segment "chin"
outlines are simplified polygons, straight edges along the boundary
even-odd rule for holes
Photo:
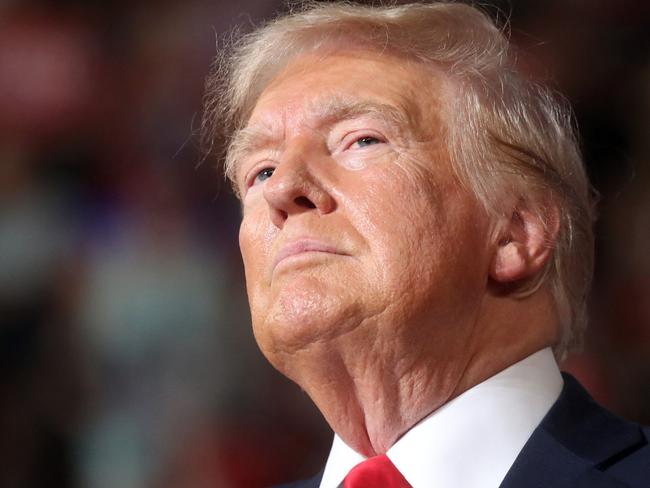
[[[359,308],[350,298],[346,290],[336,287],[325,286],[322,281],[314,278],[301,278],[284,284],[271,300],[270,305],[264,314],[253,314],[253,326],[257,342],[261,350],[275,366],[273,356],[295,354],[318,343],[325,345],[350,329],[355,322],[354,317],[360,316]]]

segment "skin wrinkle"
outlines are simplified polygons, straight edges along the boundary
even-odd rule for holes
[[[336,30],[337,35],[332,37],[331,32],[326,28],[323,30],[317,29],[313,31],[304,32],[304,39],[300,39],[305,44],[290,53],[291,49],[287,49],[287,52],[283,54],[282,60],[271,64],[264,65],[264,69],[273,74],[257,80],[253,96],[246,98],[252,102],[258,97],[259,92],[273,75],[284,68],[288,62],[303,53],[311,51],[319,51],[321,59],[334,52],[338,49],[348,49],[350,45],[359,45],[359,43],[350,41],[358,39],[371,51],[377,42],[377,38],[373,41],[368,37],[368,33],[357,36],[350,36],[350,29],[346,29],[339,25]],[[506,62],[505,57],[505,52],[506,48],[503,39],[499,43],[497,39],[492,38],[491,41],[496,43],[495,45],[487,48],[492,52],[483,52],[485,58],[474,61],[486,64],[480,68],[477,66],[467,71],[466,61],[457,60],[460,69],[456,70],[457,64],[451,65],[444,63],[445,69],[458,82],[462,76],[465,80],[467,75],[473,73],[479,77],[481,73],[481,69],[489,68],[491,61],[487,58],[490,57],[496,61],[501,65]],[[559,307],[564,310],[566,308],[565,312],[566,317],[563,321],[567,324],[571,321],[571,301],[567,297],[567,292],[563,286],[558,285],[559,279],[554,276],[556,273],[550,273],[550,279],[554,281],[554,286],[556,298]],[[392,34],[395,45],[388,49],[399,58],[406,56],[414,56],[404,51],[409,51],[408,46],[411,42],[404,43],[403,39],[396,42],[396,38],[400,38],[403,33],[393,32]],[[557,274],[561,277],[573,274],[571,271],[575,266],[566,264],[564,260],[558,260],[555,265],[557,267]],[[426,50],[413,57],[428,64],[437,57],[425,54]],[[560,254],[565,253],[567,249],[572,247],[570,236],[564,238],[560,250]],[[566,233],[572,233],[574,229],[573,216],[570,216],[563,224],[566,228]],[[248,115],[243,118],[247,118],[250,113],[252,103],[245,103],[241,106]],[[312,34],[320,37],[320,41],[316,42],[317,46],[313,43]],[[582,279],[582,275],[577,279],[582,283],[587,283],[589,278]],[[385,35],[381,41],[382,51],[384,50],[385,42]],[[498,82],[503,86],[504,78],[497,78]],[[492,189],[487,189],[488,193],[500,193]],[[567,116],[561,111],[557,117]],[[560,348],[556,353],[561,354],[563,348]],[[363,27],[364,23],[354,24]],[[583,317],[578,310],[577,316]],[[472,129],[468,129],[468,133],[472,133]],[[559,133],[567,135],[560,130]],[[449,57],[449,52],[444,55]],[[579,295],[584,297],[584,292]],[[573,291],[568,295],[574,295]],[[558,259],[562,259],[561,255]]]
[[[395,396],[400,400],[395,411],[400,412],[411,410],[413,405],[417,405],[419,398],[421,395],[422,388],[416,388],[417,385],[426,384],[426,374],[416,375],[413,374],[413,365],[419,362],[424,364],[423,358],[413,358],[408,366],[400,368],[400,362],[408,360],[408,357],[402,357],[396,361],[394,370],[382,371],[381,376],[387,379],[389,384],[393,385],[400,391]],[[430,412],[426,412],[420,417],[413,419],[403,419],[401,423],[405,426],[403,432],[398,432],[393,442],[397,441],[408,429],[412,425],[418,422]],[[459,388],[460,378],[451,390],[448,397],[441,400],[439,406],[447,402]],[[472,358],[471,355],[462,371],[465,372]],[[405,385],[403,378],[409,378]],[[393,361],[385,361],[390,364]],[[403,371],[401,374],[397,371]]]
[[[411,388],[411,393],[403,391],[406,389],[402,386],[401,391],[402,389],[402,393],[395,396],[404,400],[400,404],[396,410],[398,411],[402,411],[402,405],[406,402],[410,402],[412,397],[417,396],[412,394],[413,390]],[[389,377],[393,380],[389,382],[395,385],[403,385],[402,378],[399,374],[389,376],[384,374],[381,376]],[[404,296],[408,296],[408,291],[404,291]],[[398,360],[396,370],[399,370],[399,362]],[[411,368],[404,368],[405,370],[409,370]],[[395,378],[396,375],[398,379]]]
[[[355,393],[350,400],[342,404],[344,411],[343,418],[348,420],[348,422],[353,423],[358,417],[365,417],[361,403],[358,401],[359,395]],[[357,392],[357,387],[354,378],[342,376],[344,377],[337,376],[336,380],[331,381],[332,388],[326,389],[325,393],[340,390],[342,385],[342,383],[347,391]],[[359,425],[350,425],[349,430],[361,430],[364,444],[369,445],[370,443],[370,436],[366,427],[368,422],[364,422]],[[337,359],[342,362],[342,357]]]
[[[387,383],[393,386],[395,392],[393,395],[399,398],[399,392],[401,381],[399,376],[390,365],[391,361],[383,360],[384,351],[383,347],[377,347],[378,340],[375,335],[375,340],[373,343],[373,356],[377,358],[371,361],[367,358],[366,362],[370,362],[370,366],[364,365],[363,369],[367,370],[371,368],[377,372],[377,374],[386,379]],[[375,408],[384,409],[383,392],[371,387],[370,390],[371,400],[362,402],[358,399],[362,399],[364,395],[359,388],[355,388],[355,393],[357,397],[357,402],[361,404],[364,403],[374,403]],[[365,425],[365,430],[369,433],[369,440],[373,437],[366,426],[372,425],[372,421],[364,415]],[[396,409],[396,413],[400,413],[400,409]],[[405,422],[401,420],[402,425]]]
[[[384,452],[415,423],[464,390],[555,339],[540,332],[519,348],[503,343],[502,334],[526,338],[514,323],[529,323],[532,330],[545,331],[546,315],[537,313],[543,290],[521,302],[489,294],[488,281],[493,255],[501,249],[493,239],[495,221],[461,184],[452,167],[444,143],[443,103],[418,87],[435,84],[428,69],[368,52],[360,58],[348,53],[324,57],[317,65],[307,56],[290,66],[262,94],[251,116],[250,126],[277,116],[282,125],[284,153],[272,176],[246,193],[240,237],[255,336],[263,352],[275,367],[299,384],[309,395],[335,430],[348,445],[367,456]],[[325,94],[349,101],[356,100],[404,107],[404,96],[420,110],[419,129],[404,128],[404,144],[389,136],[388,142],[350,151],[352,155],[367,155],[371,164],[351,171],[321,142],[327,139],[326,121],[312,121],[304,112]],[[275,254],[288,240],[307,235],[342,247],[353,257],[307,255],[286,265],[271,279],[263,279]],[[297,196],[313,202],[313,208],[296,204]],[[442,94],[447,80],[439,79]],[[531,319],[528,306],[538,315]]]
[[[357,378],[336,376],[336,379],[329,380],[324,380],[325,390],[326,394],[342,389],[353,393],[347,401],[340,404],[346,409],[343,418],[351,422],[360,416],[365,419],[365,416],[359,400],[362,396],[357,385]],[[370,445],[370,436],[367,429],[368,422],[364,421],[362,424],[352,426],[351,430],[357,430],[360,426],[364,436],[363,444]],[[349,370],[348,366],[344,364],[343,357],[337,356],[332,360],[338,360],[342,365],[340,370]],[[316,346],[318,344],[314,343],[307,346],[307,348]],[[308,351],[302,351],[308,353]]]
[[[424,65],[420,62],[412,59],[408,56],[404,59],[405,53],[398,51],[392,54],[402,59],[402,65],[397,68],[407,73],[407,68],[415,66],[426,71],[431,76],[431,83],[426,83],[418,87],[419,91],[426,90],[430,101],[436,101],[438,111],[442,114],[446,113],[451,108],[449,103],[441,103],[442,99],[450,99],[455,90],[449,82],[453,75],[447,73],[434,64],[428,64]],[[239,133],[246,130],[247,125],[244,129],[236,130],[232,137],[226,161],[226,175],[231,179],[235,193],[239,196],[239,189],[236,181],[236,175],[232,168],[240,151],[237,142]],[[422,110],[416,104],[406,103],[401,107],[401,115],[408,119],[408,127],[413,129],[422,126]],[[312,55],[325,59],[329,53],[336,52],[337,46],[347,49],[347,45],[339,45],[328,40],[328,46],[323,46],[320,52],[318,50],[312,51]],[[281,79],[282,69],[280,69],[277,77],[268,84],[265,90],[270,88]],[[427,142],[427,135],[420,133],[414,140],[418,142]],[[415,98],[415,93],[409,93],[404,98],[407,102]],[[354,53],[363,59],[365,57],[363,48]],[[286,63],[291,64],[293,59],[287,59]],[[250,112],[246,118],[250,123]],[[305,72],[312,68],[307,67]],[[370,47],[370,53],[374,50]],[[439,93],[444,96],[439,97]]]
[[[391,129],[398,131],[394,135],[394,143],[398,146],[406,140],[401,130],[407,130],[414,134],[418,117],[409,113],[407,108],[396,108],[385,104],[381,104],[371,101],[350,101],[339,97],[328,95],[310,103],[303,110],[307,113],[305,120],[319,120],[320,122],[310,126],[316,133],[325,134],[327,129],[348,120],[365,116],[388,120]],[[282,153],[284,149],[282,142],[286,140],[286,133],[279,137],[274,135],[277,131],[276,127],[282,127],[286,129],[286,122],[279,124],[273,124],[271,120],[264,120],[261,124],[249,125],[242,129],[234,136],[230,151],[228,172],[233,180],[238,194],[242,195],[241,188],[240,169],[242,160],[265,149],[276,154]]]
[[[470,352],[462,369],[462,373],[459,375],[455,386],[448,397],[442,404],[446,403],[451,399],[463,392],[466,388],[461,388],[461,381],[466,377],[471,364],[473,363],[477,354],[476,350],[476,346],[469,348]],[[479,336],[476,332],[478,327],[484,302],[482,298],[475,314],[470,335],[470,337],[475,338]]]
[[[396,390],[402,390],[395,396],[406,399],[397,405],[396,413],[406,410],[402,408],[404,403],[408,404],[415,395],[404,394],[402,376],[394,372],[393,368],[373,368],[374,362],[364,356],[355,355],[354,359],[364,360],[371,363],[371,366],[352,367],[344,361],[342,357],[337,357],[341,362],[343,371],[362,370],[367,371],[371,370],[378,371],[381,376],[387,378],[388,382],[394,386]],[[368,402],[360,400],[366,396],[359,387],[359,378],[338,377],[334,380],[324,381],[327,386],[326,391],[331,390],[333,385],[337,389],[350,389],[352,394],[344,404],[356,406],[353,410],[363,412],[361,405]],[[358,328],[363,329],[371,333],[375,330],[373,326],[376,322],[381,322],[381,317],[389,313],[389,309],[384,309],[373,316],[365,318]],[[309,355],[309,349],[327,343],[330,339],[322,338],[305,345],[304,350],[284,351],[283,354],[287,356],[289,361],[295,360],[296,355],[301,352]],[[377,334],[371,334],[371,340],[363,343],[364,347],[369,351],[368,356],[382,358],[383,348],[376,352]],[[391,444],[404,434],[409,427],[423,418],[426,414],[414,421],[401,419],[397,422],[404,425],[402,432],[397,433]],[[377,398],[374,403],[381,403],[382,392],[371,388],[371,396],[373,392]],[[341,338],[348,334],[358,332],[357,329],[349,329],[341,334]],[[364,414],[363,430],[368,434],[367,421]],[[292,377],[296,382],[300,383],[300,377]],[[341,379],[345,380],[345,387],[341,387]],[[388,308],[398,306],[393,302]],[[355,418],[351,416],[347,418]]]

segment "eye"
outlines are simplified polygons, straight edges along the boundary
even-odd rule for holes
[[[349,148],[362,148],[374,145],[385,142],[377,137],[371,136],[364,136],[354,140],[351,144]]]
[[[274,169],[273,167],[265,167],[260,171],[256,174],[251,184],[251,185],[255,185],[263,182],[268,179],[273,175]]]

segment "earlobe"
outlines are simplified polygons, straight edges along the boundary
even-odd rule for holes
[[[499,283],[507,284],[530,278],[541,272],[552,255],[559,228],[559,213],[557,207],[554,203],[549,203],[540,207],[537,211],[529,208],[523,198],[512,211],[508,220],[504,221],[497,236],[494,254],[490,266],[490,278]]]

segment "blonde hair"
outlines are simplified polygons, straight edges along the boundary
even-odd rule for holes
[[[562,329],[561,339],[554,352],[561,358],[570,347],[579,343],[586,324],[586,305],[593,269],[593,226],[594,215],[591,190],[585,173],[569,106],[549,89],[524,78],[516,69],[507,38],[486,14],[469,5],[445,2],[379,7],[362,6],[350,3],[320,3],[308,2],[247,35],[234,38],[228,48],[220,53],[207,80],[202,143],[210,151],[219,136],[225,137],[226,148],[236,132],[244,128],[260,94],[272,79],[292,60],[304,53],[339,48],[350,42],[381,52],[392,52],[440,69],[448,75],[458,89],[452,101],[447,130],[447,143],[454,170],[488,211],[499,213],[504,194],[514,195],[546,221],[550,204],[559,208],[559,232],[553,244],[554,252],[544,271],[514,290],[519,297],[531,294],[544,284],[550,285]],[[232,179],[233,163],[226,150],[225,173]]]

